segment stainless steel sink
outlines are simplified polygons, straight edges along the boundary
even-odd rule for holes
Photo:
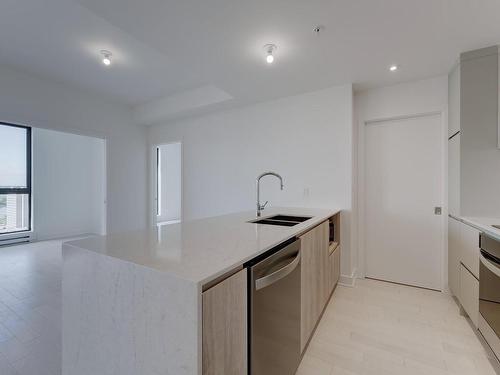
[[[307,216],[299,216],[281,215],[276,215],[260,219],[250,221],[249,223],[270,225],[285,226],[291,227],[301,223],[312,218],[313,217]]]
[[[289,221],[294,222],[300,223],[310,219],[313,217],[307,216],[297,216],[283,215],[279,215],[279,214],[266,218],[269,220]]]

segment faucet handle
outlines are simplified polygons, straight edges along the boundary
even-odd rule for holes
[[[268,203],[268,201],[267,201],[263,204],[262,204],[260,208],[263,210]]]

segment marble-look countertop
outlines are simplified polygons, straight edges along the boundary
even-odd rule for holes
[[[308,220],[292,227],[268,225],[249,223],[248,221],[256,219],[255,212],[245,212],[178,223],[140,231],[134,231],[104,236],[98,236],[65,243],[65,245],[97,253],[157,270],[182,279],[201,285],[213,280],[285,241],[301,234],[339,212],[339,210],[298,208],[269,208],[262,212],[262,218],[278,214],[284,214],[302,216],[313,216]]]
[[[485,233],[494,238],[500,241],[500,230],[491,225],[500,225],[500,218],[482,217],[474,217],[449,215],[452,217],[462,222],[475,228],[480,231]]]

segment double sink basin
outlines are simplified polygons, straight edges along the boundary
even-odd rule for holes
[[[307,216],[301,216],[281,215],[276,215],[260,219],[253,220],[248,223],[261,224],[273,225],[280,226],[284,226],[291,227],[301,223],[312,218],[313,217]]]

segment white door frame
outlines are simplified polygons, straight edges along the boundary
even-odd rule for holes
[[[150,226],[155,227],[157,222],[156,217],[157,174],[156,167],[156,151],[157,147],[165,145],[174,144],[180,144],[181,152],[181,199],[180,220],[182,221],[184,214],[184,195],[183,191],[184,175],[184,166],[183,143],[180,139],[175,141],[159,142],[150,144],[150,166],[149,170],[150,174],[150,183],[149,216]]]
[[[448,200],[447,187],[448,182],[447,165],[448,129],[447,110],[439,110],[437,111],[432,111],[405,115],[371,119],[367,120],[360,120],[359,124],[358,143],[358,187],[357,191],[358,203],[358,217],[357,221],[359,242],[358,245],[358,262],[357,277],[362,278],[366,278],[366,270],[365,221],[366,194],[365,187],[366,178],[365,161],[366,142],[365,131],[366,125],[382,122],[393,121],[439,115],[441,119],[441,136],[442,140],[441,161],[442,177],[441,181],[442,189],[442,221],[441,260],[441,288],[443,291],[447,290],[447,250],[447,232]]]
[[[107,189],[108,184],[107,180],[108,158],[108,142],[107,138],[102,138],[103,140],[104,153],[102,183],[103,183],[102,190],[102,194],[101,221],[102,219],[101,226],[101,235],[106,235],[108,226],[107,221],[108,216]]]

